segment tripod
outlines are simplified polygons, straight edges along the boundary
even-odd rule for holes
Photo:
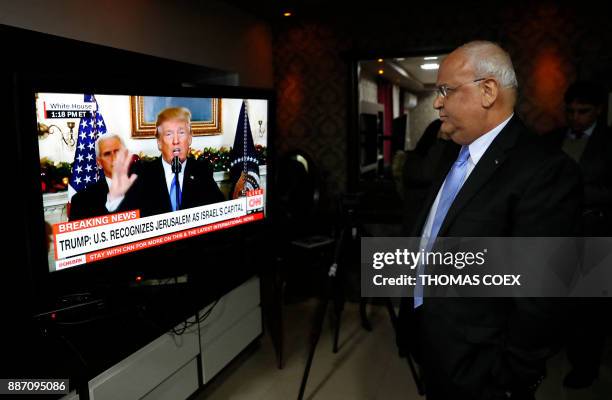
[[[360,203],[361,194],[343,194],[339,203],[339,207],[343,222],[337,236],[333,262],[329,269],[322,297],[315,311],[315,316],[310,338],[310,348],[299,390],[298,400],[302,400],[305,390],[317,345],[321,335],[327,309],[331,298],[334,305],[335,328],[333,347],[333,352],[337,354],[341,319],[345,299],[343,285],[346,274],[345,270],[350,259],[347,255],[347,250],[361,239],[363,229],[356,216],[358,207]],[[422,381],[415,367],[412,356],[409,352],[406,357],[419,394],[423,395],[424,391]],[[367,318],[366,307],[369,299],[362,297],[360,301],[360,314],[362,327],[368,331],[372,330],[371,324]],[[397,334],[398,319],[390,298],[385,298],[385,303],[393,329]]]

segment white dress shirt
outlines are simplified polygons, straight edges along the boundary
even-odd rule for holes
[[[167,188],[169,195],[170,195],[171,184],[174,179],[174,174],[172,170],[171,164],[167,163],[162,157],[162,164],[164,171]],[[180,185],[181,191],[183,190],[183,180],[185,168],[187,160],[186,160],[181,163],[181,170],[178,176],[179,181]]]

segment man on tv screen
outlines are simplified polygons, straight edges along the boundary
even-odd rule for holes
[[[129,175],[130,158],[126,149],[119,152],[114,164],[115,178],[110,188],[106,206],[109,211],[139,209],[141,217],[159,214],[224,201],[224,197],[213,178],[211,169],[206,161],[198,161],[189,155],[192,140],[191,123],[191,112],[185,107],[172,107],[162,110],[157,116],[155,133],[161,156],[151,161],[143,161],[136,164],[133,169],[134,173]]]
[[[119,151],[125,148],[123,141],[119,135],[115,134],[107,134],[99,137],[95,145],[96,161],[99,168],[103,171],[105,179],[100,179],[95,183],[78,192],[72,197],[69,216],[69,220],[77,220],[107,214],[106,203],[113,176],[113,163]]]

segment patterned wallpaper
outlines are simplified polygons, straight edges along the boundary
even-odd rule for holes
[[[312,156],[322,176],[324,192],[332,196],[344,190],[346,179],[346,143],[348,70],[338,51],[342,44],[333,29],[317,24],[305,24],[287,27],[275,35],[274,49],[275,73],[275,85],[277,92],[277,127],[276,143],[278,155],[296,149],[303,150]]]
[[[606,4],[558,4],[552,1],[532,2],[518,0],[514,2],[458,2],[442,5],[433,2],[396,9],[392,13],[376,12],[347,16],[313,18],[275,26],[275,77],[278,96],[278,145],[280,150],[299,147],[309,151],[327,175],[327,184],[331,194],[343,191],[347,175],[345,154],[347,133],[348,83],[346,53],[382,56],[395,56],[452,49],[470,40],[485,39],[496,41],[508,50],[513,59],[518,76],[520,96],[517,108],[519,114],[536,132],[543,133],[563,124],[562,103],[563,93],[569,84],[577,78],[597,80],[610,91],[612,84],[612,32],[609,28],[610,14]],[[418,121],[413,121],[413,130],[422,130]],[[424,107],[428,100],[419,99]]]

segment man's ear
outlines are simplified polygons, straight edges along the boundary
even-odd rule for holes
[[[481,103],[484,108],[490,108],[494,104],[497,99],[499,95],[499,89],[500,91],[499,83],[494,79],[487,79],[482,82],[481,87]]]

